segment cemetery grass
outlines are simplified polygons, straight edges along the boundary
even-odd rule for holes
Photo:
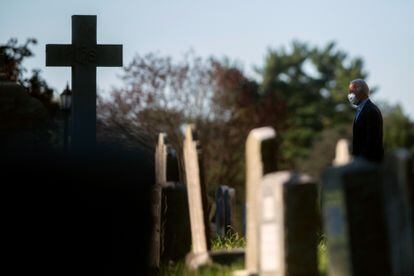
[[[196,271],[192,271],[186,268],[185,261],[183,260],[176,263],[162,264],[158,273],[158,275],[228,275],[232,275],[232,272],[236,270],[242,270],[244,267],[244,262],[236,262],[229,266],[214,264],[210,266],[201,267]],[[245,248],[245,238],[237,233],[234,233],[223,237],[216,236],[212,241],[211,246],[212,250],[228,250],[240,248]],[[322,236],[319,241],[317,255],[318,253],[318,265],[319,275],[324,276],[326,275],[327,264],[326,239]]]
[[[232,271],[243,269],[244,263],[242,262],[237,262],[232,264],[228,266],[224,265],[212,264],[214,265],[200,267],[198,270],[194,271],[189,270],[186,266],[184,260],[179,262],[170,264],[165,264],[161,266],[160,270],[158,275],[198,275],[202,276],[213,275],[211,276],[220,275],[232,275]]]
[[[327,255],[326,238],[323,236],[321,236],[319,241],[317,250],[318,266],[319,275],[322,276],[328,275],[327,274]]]
[[[217,236],[212,240],[211,245],[212,250],[228,250],[240,248],[245,248],[245,238],[236,232],[233,233],[229,234],[228,234],[223,237]]]
[[[232,275],[232,271],[243,269],[244,265],[244,261],[236,262],[230,265],[222,265],[214,264],[209,266],[205,266],[200,268],[196,271],[192,271],[188,269],[185,265],[185,261],[183,260],[176,263],[165,264],[161,265],[159,275],[221,275]],[[223,237],[216,236],[211,242],[211,248],[213,251],[218,250],[227,250],[245,248],[245,238],[236,232],[235,233],[229,234]]]

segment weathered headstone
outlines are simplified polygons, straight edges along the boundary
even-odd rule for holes
[[[216,212],[215,216],[216,234],[221,237],[224,237],[228,232],[232,230],[233,222],[233,218],[232,218],[234,207],[233,209],[235,197],[235,189],[229,187],[225,185],[220,185],[216,192]]]
[[[177,182],[169,182],[168,186],[162,188],[162,212],[161,216],[162,220],[161,229],[162,236],[161,249],[161,260],[165,262],[173,261],[175,262],[183,260],[188,252],[191,250],[191,230],[187,195],[187,191],[184,184]]]
[[[336,147],[336,151],[335,158],[333,161],[333,165],[336,166],[340,166],[345,165],[351,161],[352,157],[349,151],[349,144],[348,140],[344,139],[340,139],[337,143]]]
[[[309,176],[296,173],[284,171],[274,173],[265,175],[262,181],[261,194],[259,200],[259,204],[261,211],[259,238],[259,261],[260,275],[317,275],[317,226],[318,222],[316,185]]]
[[[78,154],[94,151],[96,147],[96,66],[122,66],[122,45],[98,45],[96,31],[96,16],[86,15],[72,15],[72,44],[50,44],[46,45],[46,66],[72,66],[72,88],[73,92],[72,107],[72,132],[71,151]]]
[[[352,156],[349,149],[349,143],[347,139],[341,139],[337,142],[335,152],[335,157],[332,163],[333,166],[342,166],[347,164],[352,161]],[[318,187],[318,196],[320,207],[321,210],[323,205],[321,192],[322,192],[321,188],[322,188],[320,184]]]
[[[188,196],[188,201],[190,217],[192,242],[192,250],[186,260],[187,264],[190,268],[194,269],[201,265],[208,264],[210,261],[208,250],[206,232],[208,226],[205,224],[206,218],[205,209],[203,206],[203,196],[202,194],[203,190],[201,186],[199,162],[197,147],[197,140],[193,139],[193,125],[187,125],[185,132],[185,136],[183,148],[184,154],[185,171]]]
[[[324,227],[327,241],[328,261],[328,269],[329,275],[391,275],[391,271],[388,241],[384,209],[381,172],[379,167],[362,159],[356,159],[345,166],[330,168],[324,172],[322,178]]]
[[[413,191],[414,185],[414,177],[412,169],[413,163],[411,154],[406,149],[397,149],[388,155],[385,161],[383,175],[384,181],[385,215],[387,220],[391,261],[392,261],[392,275],[414,275],[414,246],[413,215],[413,203],[410,197]]]
[[[197,156],[199,168],[200,184],[202,201],[204,220],[205,229],[205,233],[207,245],[207,249],[210,250],[211,248],[211,228],[208,211],[209,211],[209,204],[207,194],[205,174],[204,155],[202,146],[198,131],[193,124],[192,129],[193,140],[195,141],[197,152]]]
[[[150,266],[155,267],[159,267],[160,263],[161,235],[161,209],[162,187],[166,185],[167,157],[167,146],[165,143],[166,134],[161,132],[158,136],[158,141],[156,146],[155,155],[155,172],[156,180],[155,184],[152,189],[152,209],[151,207],[153,221],[153,225],[151,241],[150,256]]]
[[[169,146],[167,146],[167,162],[166,185],[162,187],[161,229],[161,259],[165,262],[174,261],[176,262],[182,260],[191,249],[191,231],[188,206],[187,191],[185,185],[179,181],[179,161],[175,151]]]
[[[257,200],[261,192],[261,186],[263,175],[276,171],[275,156],[275,140],[276,134],[273,128],[269,127],[253,129],[249,134],[246,143],[246,215],[247,219],[246,236],[246,243],[245,266],[246,271],[253,274],[259,272],[259,254],[258,250],[259,242],[258,227],[259,219],[261,216],[260,207]]]

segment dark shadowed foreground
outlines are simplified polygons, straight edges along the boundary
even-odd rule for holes
[[[31,274],[50,275],[140,275],[148,274],[146,269],[148,246],[148,238],[150,229],[149,198],[150,185],[154,182],[152,157],[142,152],[124,153],[102,150],[92,158],[65,158],[59,155],[50,154],[46,155],[7,156],[3,155],[1,159],[1,183],[4,206],[3,221],[3,239],[7,244],[3,249],[7,257],[4,263],[9,263],[15,274],[26,272]]]

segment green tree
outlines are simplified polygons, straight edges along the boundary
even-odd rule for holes
[[[18,44],[18,39],[12,38],[5,44],[0,45],[0,70],[4,72],[6,76],[6,80],[19,83],[21,85],[26,88],[29,95],[41,101],[46,108],[52,115],[56,115],[59,108],[58,104],[54,98],[54,91],[40,75],[41,70],[37,69],[32,70],[31,76],[25,78],[24,74],[27,73],[27,69],[23,66],[23,62],[26,58],[30,58],[34,55],[30,47],[37,44],[37,40],[33,38],[28,38],[24,44]]]
[[[184,122],[196,123],[200,131],[205,153],[207,172],[207,184],[212,187],[221,184],[244,186],[244,145],[248,132],[253,128],[268,125],[277,129],[279,142],[278,155],[279,169],[287,168],[312,167],[316,160],[310,160],[311,154],[315,154],[314,147],[320,148],[317,141],[344,133],[348,134],[353,120],[354,112],[347,103],[346,92],[349,83],[352,79],[368,77],[360,58],[349,58],[345,52],[337,49],[334,43],[329,43],[324,47],[313,47],[301,42],[293,42],[289,50],[283,48],[269,50],[263,66],[257,70],[261,79],[252,79],[246,76],[240,67],[227,61],[212,58],[204,60],[191,54],[177,62],[168,57],[162,57],[152,54],[136,57],[125,69],[123,77],[125,84],[124,88],[113,90],[109,100],[99,105],[100,115],[104,124],[122,126],[121,130],[134,135],[125,137],[137,137],[137,141],[143,140],[137,134],[144,132],[155,138],[159,131],[168,131],[172,143],[179,149],[181,136],[176,132]],[[337,135],[321,135],[331,129]]]
[[[34,55],[29,46],[37,44],[37,40],[33,38],[28,38],[24,44],[18,45],[18,40],[12,37],[6,44],[0,45],[0,64],[3,70],[6,75],[6,79],[23,84],[23,75],[27,70],[23,66],[23,60]]]
[[[0,96],[9,99],[8,101],[1,101],[0,109],[1,113],[1,119],[2,143],[5,149],[11,149],[13,144],[16,149],[26,147],[31,150],[45,149],[58,144],[59,130],[59,106],[54,97],[54,91],[40,75],[40,70],[33,70],[31,75],[26,78],[27,69],[22,65],[25,59],[33,56],[33,51],[29,48],[37,43],[36,39],[30,38],[23,44],[18,44],[17,39],[10,39],[6,44],[0,44],[0,72],[6,81],[13,82],[20,84],[24,89],[13,95],[8,95],[8,91],[3,90]],[[14,101],[9,100],[14,97]]]
[[[404,112],[402,108],[399,104],[395,105],[390,105],[383,103],[382,110],[383,108],[384,122],[384,145],[386,152],[400,147],[404,147],[410,150],[414,155],[414,123]]]
[[[263,68],[258,70],[262,77],[260,88],[262,94],[276,94],[278,98],[285,102],[285,120],[279,130],[279,137],[281,141],[282,154],[285,160],[289,161],[289,167],[295,167],[298,163],[308,158],[314,143],[320,136],[322,130],[333,128],[344,129],[352,122],[353,112],[346,101],[346,89],[351,80],[357,78],[366,78],[367,74],[363,69],[363,61],[359,58],[350,59],[344,51],[337,50],[334,42],[329,43],[323,48],[314,47],[312,48],[305,43],[293,41],[290,52],[283,48],[278,50],[269,50]]]
[[[238,188],[238,203],[244,202],[245,168],[245,142],[250,129],[263,126],[273,126],[276,130],[279,143],[277,151],[279,169],[297,169],[308,172],[317,177],[324,168],[332,162],[336,143],[339,138],[350,138],[355,110],[351,109],[346,97],[349,81],[358,78],[367,78],[362,59],[349,57],[344,51],[337,49],[334,43],[329,43],[323,47],[316,47],[300,42],[294,42],[287,51],[283,48],[269,50],[262,67],[257,69],[261,78],[255,79],[246,76],[241,67],[228,61],[213,58],[205,59],[192,55],[187,55],[184,59],[177,61],[155,54],[136,56],[124,70],[123,76],[124,86],[118,89],[114,89],[108,99],[99,98],[98,115],[103,126],[118,131],[111,131],[112,135],[122,136],[126,142],[147,146],[151,152],[158,132],[167,132],[171,143],[180,155],[182,151],[182,136],[179,130],[183,123],[196,123],[203,147],[207,187],[211,196],[217,185],[228,185]],[[410,145],[411,138],[407,138],[405,145]]]

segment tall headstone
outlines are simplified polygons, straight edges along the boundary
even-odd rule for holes
[[[187,125],[185,132],[185,136],[183,148],[184,154],[185,171],[188,196],[188,201],[190,217],[192,242],[192,250],[188,256],[186,261],[188,266],[194,269],[201,265],[207,264],[211,261],[208,252],[207,240],[206,236],[205,211],[203,207],[202,190],[200,178],[200,172],[197,148],[197,140],[193,139],[193,125]]]
[[[176,152],[169,145],[167,148],[167,166],[166,185],[162,187],[161,229],[161,260],[167,263],[171,261],[177,262],[185,258],[186,254],[191,250],[191,231],[188,205],[187,192],[185,185],[180,181],[179,174],[179,161]]]
[[[223,237],[232,230],[233,224],[233,217],[232,219],[233,214],[235,197],[235,189],[229,187],[225,185],[220,185],[216,192],[216,212],[215,216],[216,234],[221,237]]]
[[[167,145],[165,144],[166,134],[161,132],[158,136],[158,141],[156,146],[155,155],[155,171],[156,181],[153,187],[152,192],[152,209],[151,207],[153,222],[153,227],[151,240],[150,257],[150,266],[155,267],[159,267],[160,263],[161,235],[161,207],[162,187],[166,185],[167,161]]]
[[[209,216],[209,204],[207,196],[206,181],[205,177],[204,154],[203,149],[199,135],[199,133],[193,124],[192,126],[193,132],[192,130],[193,139],[196,145],[198,162],[199,168],[200,184],[203,210],[205,230],[205,233],[207,245],[207,249],[210,250],[211,248],[211,230]]]
[[[259,257],[258,250],[259,242],[258,227],[259,219],[261,216],[260,207],[258,203],[258,197],[262,194],[261,187],[262,179],[265,174],[276,171],[275,156],[275,140],[276,134],[273,128],[269,127],[253,129],[249,134],[246,143],[246,216],[247,220],[246,233],[246,243],[245,266],[246,271],[253,274],[259,272]]]
[[[390,253],[392,264],[392,275],[414,275],[414,249],[413,214],[413,203],[411,197],[414,186],[413,163],[412,157],[408,150],[402,149],[397,149],[388,155],[385,161],[383,174],[384,182],[385,214],[387,221],[389,239]]]
[[[325,171],[322,176],[324,227],[327,241],[328,261],[328,275],[391,275],[391,271],[384,205],[381,172],[379,166],[362,159],[354,159],[350,164],[343,166],[330,168]]]
[[[260,275],[317,275],[317,227],[318,221],[316,185],[309,176],[296,173],[284,171],[274,173],[265,175],[262,181],[262,185],[261,194],[259,198],[259,204],[261,211],[259,237],[259,251],[258,249]]]
[[[348,164],[351,161],[352,157],[349,150],[349,143],[347,139],[340,139],[337,143],[336,147],[336,151],[335,158],[333,161],[333,165],[336,166],[340,166]]]
[[[97,45],[96,22],[96,16],[86,15],[72,15],[72,44],[50,44],[46,45],[46,66],[70,66],[72,69],[72,88],[73,92],[72,107],[72,132],[71,151],[77,154],[93,152],[96,147],[96,66],[122,66],[122,45]]]

